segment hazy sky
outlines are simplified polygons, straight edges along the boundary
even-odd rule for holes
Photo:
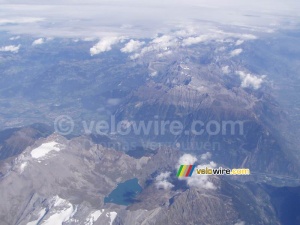
[[[281,26],[290,27],[297,25],[299,21],[300,2],[296,0],[254,0],[250,1],[238,0],[187,0],[183,1],[171,0],[154,0],[150,1],[140,0],[123,0],[97,1],[93,0],[81,1],[77,0],[47,1],[43,0],[33,1],[4,0],[0,0],[0,30],[7,30],[13,33],[19,34],[28,33],[36,36],[63,37],[101,37],[111,35],[122,35],[134,37],[147,37],[155,35],[157,33],[164,33],[174,29],[179,29],[187,27],[203,26],[203,30],[211,24],[215,24],[219,26],[226,25],[233,25],[247,27],[250,29],[256,29],[277,28]]]

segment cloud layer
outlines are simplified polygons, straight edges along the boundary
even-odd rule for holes
[[[22,33],[40,36],[67,37],[85,37],[89,36],[101,38],[107,36],[127,36],[132,38],[137,37],[152,37],[158,33],[166,33],[169,31],[183,27],[193,26],[201,23],[201,28],[211,23],[218,26],[227,25],[232,25],[264,30],[268,28],[272,29],[278,27],[283,23],[292,25],[299,21],[299,15],[300,5],[298,0],[280,0],[276,1],[266,0],[241,1],[237,0],[188,0],[184,1],[174,0],[167,0],[163,1],[155,0],[151,1],[141,0],[124,0],[102,1],[90,0],[84,1],[74,0],[50,1],[42,0],[37,2],[32,0],[26,2],[19,0],[0,0],[1,7],[0,18],[0,30],[7,30],[14,33]],[[202,40],[205,36],[194,36],[184,42],[188,45]]]

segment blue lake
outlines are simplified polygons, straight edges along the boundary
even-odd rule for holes
[[[118,185],[104,200],[105,203],[112,203],[120,205],[129,205],[135,202],[135,198],[137,194],[138,194],[142,191],[142,187],[139,185],[138,180],[137,178],[134,178],[118,184]]]

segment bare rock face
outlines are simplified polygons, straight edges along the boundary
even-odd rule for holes
[[[273,97],[259,90],[255,91],[243,88],[230,82],[231,86],[227,85],[227,81],[217,67],[212,65],[200,65],[195,62],[190,61],[186,63],[174,60],[173,64],[161,64],[156,69],[159,74],[156,79],[147,82],[132,92],[116,112],[118,120],[141,121],[147,122],[156,120],[161,121],[180,121],[184,128],[184,132],[174,135],[167,131],[164,135],[156,135],[152,133],[148,135],[137,135],[139,140],[156,142],[166,145],[170,143],[178,143],[179,149],[197,154],[205,153],[208,148],[215,156],[216,161],[229,167],[248,167],[257,174],[262,173],[267,173],[273,176],[280,174],[286,176],[291,175],[298,178],[300,166],[292,152],[293,150],[287,143],[287,139],[280,134],[283,125],[288,123],[285,115],[280,109]],[[205,132],[200,135],[190,132],[194,121],[202,121],[205,125],[211,121],[217,121],[227,132],[214,135]],[[236,129],[232,134],[227,127],[221,124],[226,121],[243,122],[243,130]],[[264,180],[265,176],[256,175],[254,179]],[[240,68],[235,63],[232,67]],[[151,68],[155,67],[154,63]]]
[[[29,146],[33,144],[36,140],[42,137],[46,137],[52,133],[51,128],[46,125],[40,124],[35,124],[30,126],[22,128],[13,128],[1,131],[0,134],[0,160],[4,160],[12,156],[15,156],[19,154]]]
[[[226,196],[217,195],[216,193],[211,193],[206,191],[194,189],[191,189],[179,195],[174,197],[173,202],[167,209],[163,209],[158,220],[160,224],[170,224],[174,221],[179,224],[230,224],[234,221],[238,219],[238,213],[236,213],[234,209],[230,198]],[[169,216],[164,216],[167,214]]]

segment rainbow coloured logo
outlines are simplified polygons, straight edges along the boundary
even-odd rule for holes
[[[181,165],[178,170],[177,175],[177,177],[190,177],[192,174],[195,168],[195,165]]]

